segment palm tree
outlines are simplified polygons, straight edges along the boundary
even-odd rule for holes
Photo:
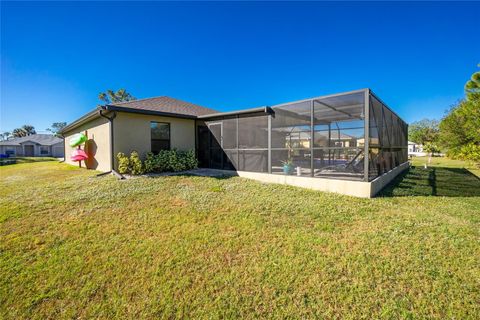
[[[17,128],[12,131],[12,135],[15,137],[23,137],[31,135],[36,134],[35,128],[31,125],[24,125],[20,128]]]
[[[26,132],[21,128],[16,128],[12,131],[12,135],[17,138],[19,137],[23,137],[26,136]]]
[[[115,92],[112,90],[108,90],[99,94],[98,97],[101,101],[103,101],[108,104],[113,103],[129,101],[135,100],[137,99],[125,90],[127,89],[119,89],[119,90]]]
[[[6,131],[7,132],[4,132],[0,134],[1,140],[1,141],[5,141],[8,140],[11,135],[11,133]]]
[[[56,122],[51,125],[51,128],[47,128],[46,130],[51,132],[56,136],[58,136],[60,131],[65,127],[66,127],[67,123],[65,122]]]
[[[26,133],[27,136],[31,135],[36,134],[35,128],[31,125],[23,125],[21,129],[23,129]]]

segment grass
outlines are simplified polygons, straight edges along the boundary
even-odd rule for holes
[[[480,197],[473,192],[466,194],[444,192],[451,177],[450,190],[459,182],[470,185],[460,190],[479,188],[480,182],[463,170],[448,171],[449,178],[438,183],[435,197],[432,185],[449,163],[455,170],[459,164],[442,160],[442,167],[434,165],[435,177],[417,166],[376,199],[360,199],[278,185],[268,185],[236,177],[222,179],[201,177],[173,176],[118,181],[111,176],[95,177],[96,172],[54,162],[18,164],[0,167],[0,319],[125,318],[343,318],[347,319],[398,318],[478,319],[480,315]]]
[[[8,158],[4,158],[0,159],[0,165],[2,162],[11,163],[18,163],[16,164],[25,163],[39,162],[50,161],[58,161],[58,159],[57,158],[49,157],[10,157]]]
[[[459,160],[450,160],[446,158],[433,158],[431,162],[425,170],[424,166],[428,161],[423,157],[413,159],[411,169],[407,172],[401,175],[389,186],[383,190],[380,196],[436,196],[459,197],[480,197],[480,176],[476,167],[467,164]]]
[[[465,169],[469,171],[475,175],[480,178],[480,168],[472,163],[467,162],[460,160],[454,160],[443,157],[432,157],[430,166],[436,167],[451,168],[461,168]],[[412,165],[417,166],[424,166],[425,163],[427,163],[427,157],[414,157],[412,161]]]

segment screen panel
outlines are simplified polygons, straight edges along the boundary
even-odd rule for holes
[[[310,148],[311,138],[311,101],[305,101],[307,102],[294,103],[273,108],[274,112],[271,122],[272,148]]]
[[[271,172],[274,174],[281,174],[303,176],[311,176],[311,149],[275,149],[271,151],[271,157],[272,165]]]
[[[370,138],[369,153],[370,157],[369,162],[369,181],[377,177],[408,161],[408,125],[372,94],[370,96]]]
[[[238,149],[255,149],[268,148],[268,116],[262,115],[263,116],[243,117],[238,119]]]
[[[364,165],[363,148],[316,148],[314,151],[314,177],[335,178],[343,179],[360,180],[364,179]]]
[[[226,149],[236,149],[237,147],[237,121],[236,117],[231,119],[226,119],[222,121],[223,125],[223,148]]]
[[[239,161],[238,164],[238,170],[242,171],[259,172],[268,172],[268,150],[241,150],[241,148],[238,152]]]

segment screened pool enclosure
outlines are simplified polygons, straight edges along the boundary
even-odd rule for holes
[[[370,181],[407,161],[407,124],[390,109],[369,89],[325,96],[272,106],[252,109],[236,112],[221,113],[199,117],[197,121],[197,151],[201,167],[217,169],[269,173],[277,175],[286,175],[321,178]]]

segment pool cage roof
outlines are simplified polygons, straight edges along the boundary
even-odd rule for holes
[[[398,117],[398,115],[383,102],[371,89],[365,88],[351,91],[321,96],[269,106],[264,106],[228,112],[222,112],[198,116],[198,119],[205,120],[210,120],[226,118],[238,116],[248,116],[266,114],[274,114],[277,108],[283,111],[286,106],[297,106],[295,113],[292,113],[293,116],[299,118],[303,115],[305,120],[310,118],[311,104],[327,107],[322,111],[314,114],[316,121],[327,123],[342,121],[346,121],[360,117],[364,118],[364,113],[357,114],[359,109],[367,105],[366,100],[369,94],[373,96],[394,114]]]
[[[281,104],[237,111],[198,116],[198,120],[203,120],[207,126],[222,123],[221,129],[211,133],[226,154],[226,162],[230,162],[235,170],[256,171],[272,173],[283,173],[281,163],[290,163],[297,168],[297,174],[303,176],[336,178],[369,181],[406,161],[407,133],[407,124],[369,89],[362,89],[346,92],[322,96]],[[247,158],[255,158],[256,166],[249,167]]]

